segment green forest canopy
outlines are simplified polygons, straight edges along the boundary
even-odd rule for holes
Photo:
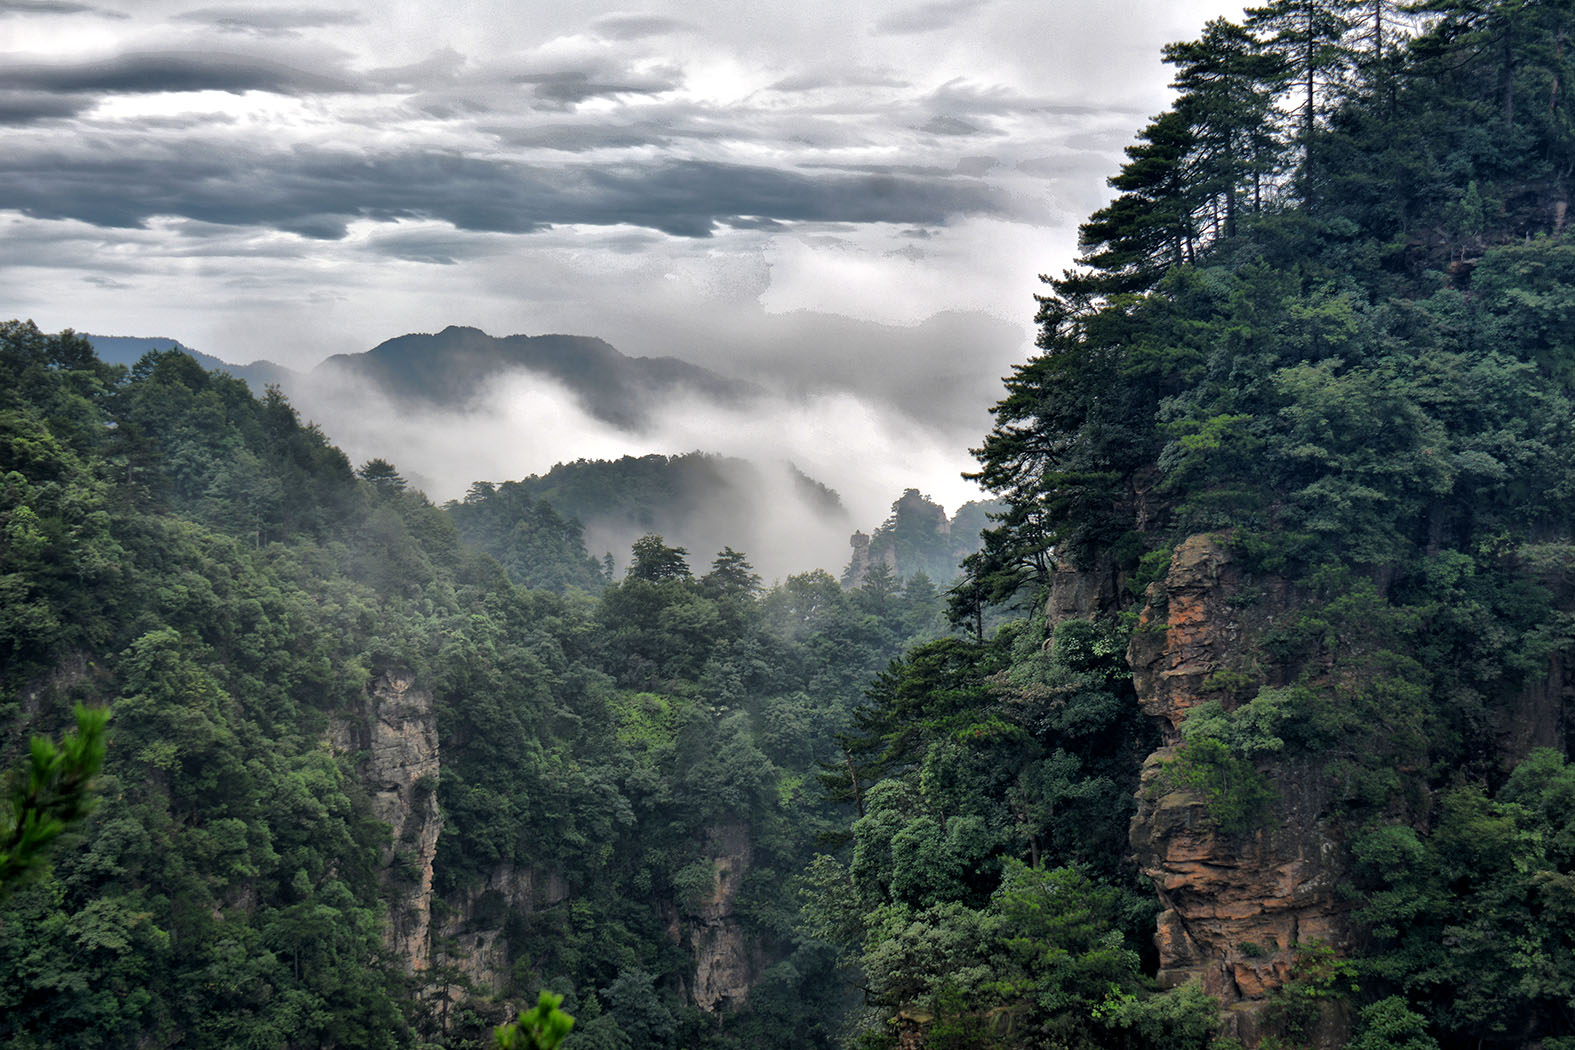
[[[979,479],[1003,504],[956,593],[958,617],[1041,594],[1059,569],[1103,569],[1122,583],[1114,605],[1047,630],[1037,614],[968,639],[946,636],[933,583],[879,574],[853,591],[816,572],[764,590],[741,552],[724,548],[706,569],[653,535],[620,581],[588,557],[570,520],[523,501],[511,545],[541,578],[524,588],[462,538],[465,510],[433,508],[386,464],[352,465],[274,391],[263,398],[175,353],[150,354],[129,371],[101,364],[81,340],[14,322],[0,328],[0,687],[10,757],[34,734],[60,738],[79,700],[114,710],[96,813],[57,840],[54,865],[0,904],[0,1037],[10,1046],[472,1046],[515,1003],[549,988],[578,1020],[564,1047],[836,1045],[1203,1047],[1215,1036],[1217,1007],[1194,987],[1154,988],[1153,895],[1133,867],[1127,835],[1139,770],[1158,734],[1138,708],[1125,653],[1143,593],[1189,534],[1219,535],[1251,576],[1292,588],[1297,609],[1188,725],[1177,776],[1205,795],[1222,833],[1248,836],[1273,816],[1276,777],[1293,762],[1325,781],[1344,840],[1357,943],[1317,949],[1275,999],[1281,1046],[1312,1038],[1318,1002],[1345,1000],[1355,1047],[1563,1047],[1575,1040],[1575,833],[1568,716],[1536,722],[1528,705],[1572,640],[1575,247],[1564,238],[1573,140],[1567,103],[1569,2],[1283,0],[1168,49],[1178,97],[1130,146],[1111,201],[1084,225],[1081,266],[1046,281],[1038,355],[1015,370],[979,452]],[[461,904],[499,931],[509,971],[496,994],[442,960],[413,975],[384,954],[389,888],[412,877],[348,755],[324,743],[380,678],[397,672],[430,690],[443,750],[435,882],[439,928]],[[714,841],[723,825],[745,828],[752,855],[735,916],[758,953],[747,1007],[710,1016],[692,1005],[693,940],[715,887]],[[479,890],[505,864],[551,873],[568,888],[562,900],[514,912]]]

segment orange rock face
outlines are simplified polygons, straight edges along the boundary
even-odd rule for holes
[[[1230,710],[1265,685],[1279,684],[1285,670],[1262,665],[1257,641],[1292,609],[1293,598],[1284,582],[1246,579],[1218,537],[1193,536],[1177,547],[1166,579],[1151,585],[1127,654],[1143,711],[1159,721],[1167,745],[1146,760],[1129,837],[1142,871],[1152,879],[1163,908],[1156,933],[1161,983],[1170,988],[1194,979],[1222,1002],[1227,1029],[1252,1046],[1261,1037],[1268,997],[1288,980],[1298,956],[1317,943],[1341,952],[1350,941],[1346,905],[1335,892],[1344,874],[1344,851],[1332,828],[1322,779],[1309,761],[1279,759],[1265,769],[1278,795],[1270,823],[1245,836],[1222,836],[1199,794],[1170,780],[1164,766],[1176,757],[1183,723],[1192,709],[1214,699]]]

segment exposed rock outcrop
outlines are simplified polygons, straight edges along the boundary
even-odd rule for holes
[[[414,686],[409,677],[388,673],[373,681],[359,711],[333,725],[332,739],[336,751],[358,755],[358,772],[368,792],[375,816],[391,828],[391,841],[380,862],[390,897],[389,924],[385,932],[385,944],[412,974],[427,969],[431,961],[430,939],[434,862],[442,821],[436,798],[439,758],[436,718],[431,694]]]
[[[440,925],[436,939],[442,946],[441,963],[468,979],[474,992],[496,997],[507,990],[511,974],[511,956],[521,946],[510,944],[505,933],[510,915],[527,914],[559,905],[570,897],[568,885],[559,873],[505,863],[499,864],[481,884],[469,888],[455,899],[448,900],[450,910]]]
[[[1067,619],[1102,619],[1113,617],[1120,609],[1124,581],[1108,555],[1101,554],[1091,566],[1079,568],[1069,563],[1060,564],[1053,575],[1045,612],[1050,631]]]
[[[860,586],[870,567],[870,537],[862,531],[855,531],[849,540],[852,551],[849,564],[844,571],[842,579],[845,586],[852,588]]]
[[[753,858],[748,826],[739,822],[710,829],[707,846],[715,871],[714,891],[687,917],[687,937],[696,965],[692,994],[694,1005],[707,1012],[743,1006],[762,968],[759,947],[750,943],[736,914],[736,901]]]
[[[1349,944],[1348,906],[1335,892],[1345,873],[1345,851],[1330,817],[1330,801],[1324,779],[1310,762],[1278,760],[1270,773],[1277,794],[1270,823],[1244,836],[1223,836],[1198,793],[1170,781],[1164,767],[1177,756],[1183,722],[1197,705],[1217,699],[1229,710],[1267,684],[1278,684],[1287,671],[1257,660],[1262,634],[1289,613],[1295,597],[1285,582],[1256,576],[1249,583],[1224,542],[1214,536],[1194,536],[1177,546],[1166,578],[1151,585],[1127,654],[1139,703],[1160,724],[1166,745],[1146,760],[1130,836],[1141,870],[1153,880],[1163,908],[1156,932],[1161,984],[1171,988],[1195,979],[1224,1005],[1227,1028],[1250,1045],[1257,1042],[1270,995],[1290,978],[1298,957],[1318,943],[1342,952]]]

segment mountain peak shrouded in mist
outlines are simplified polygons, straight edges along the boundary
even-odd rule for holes
[[[492,336],[474,327],[452,325],[437,333],[413,333],[387,340],[365,353],[334,355],[313,370],[311,377],[372,384],[397,402],[463,409],[493,395],[492,381],[506,374],[522,372],[549,378],[568,390],[590,415],[624,429],[646,427],[660,402],[686,395],[733,407],[761,393],[758,388],[673,357],[629,357],[601,338],[563,334]]]
[[[794,328],[793,344],[828,359],[815,367],[824,385],[808,390],[767,369],[753,368],[744,381],[673,356],[632,356],[601,337],[566,334],[493,336],[476,327],[451,325],[437,332],[399,335],[363,352],[338,354],[308,371],[295,371],[263,360],[239,367],[166,338],[90,337],[110,361],[132,365],[149,350],[183,349],[204,366],[246,380],[256,396],[276,383],[305,418],[314,421],[357,462],[374,457],[389,459],[434,500],[458,499],[475,479],[502,480],[546,473],[554,464],[697,451],[764,464],[784,459],[841,494],[856,522],[878,522],[894,493],[913,483],[954,505],[969,501],[978,489],[957,480],[967,463],[955,423],[932,398],[914,397],[906,407],[895,407],[885,395],[908,401],[904,385],[931,371],[928,355],[903,364],[890,331],[878,343],[887,390],[838,370],[828,357],[832,345],[869,348],[872,329],[853,332]],[[815,562],[836,567],[846,558],[846,531],[837,525],[814,537]]]
[[[563,581],[557,550],[543,550],[537,502],[546,502],[563,520],[572,520],[574,533],[592,557],[607,556],[617,568],[626,567],[631,546],[645,534],[658,534],[702,565],[726,547],[745,553],[767,579],[780,579],[792,573],[835,568],[836,541],[854,522],[837,493],[786,461],[753,460],[690,451],[682,455],[624,456],[615,460],[580,460],[557,464],[547,472],[497,484],[483,482],[472,485],[464,500],[448,504],[462,535],[499,559],[517,581],[541,587]]]

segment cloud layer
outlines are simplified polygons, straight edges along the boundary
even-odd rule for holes
[[[1160,43],[1196,33],[1207,17],[1239,10],[1223,0],[972,0],[806,0],[798,5],[662,0],[632,9],[606,3],[522,4],[507,0],[391,5],[362,0],[218,4],[146,0],[122,8],[71,0],[0,0],[0,235],[0,314],[105,333],[167,333],[225,360],[271,359],[298,369],[401,333],[469,323],[499,333],[565,332],[605,337],[629,355],[675,355],[747,380],[764,379],[797,405],[847,396],[960,455],[981,433],[1001,375],[1030,350],[1035,277],[1071,263],[1078,220],[1107,199],[1105,182],[1135,130],[1167,100]]]

